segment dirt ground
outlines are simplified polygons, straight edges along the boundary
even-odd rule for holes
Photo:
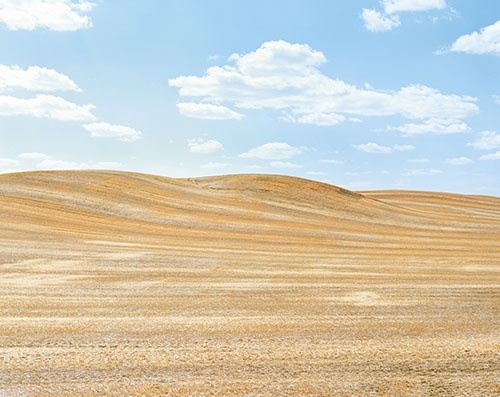
[[[500,198],[419,192],[351,192],[328,185],[289,177],[245,175],[180,180],[117,172],[44,172],[0,175],[0,396],[500,396]]]

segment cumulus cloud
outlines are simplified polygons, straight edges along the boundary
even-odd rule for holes
[[[394,127],[392,126],[388,127],[388,130],[398,131],[403,133],[406,136],[411,136],[429,133],[440,134],[446,134],[465,133],[470,131],[471,129],[466,123],[458,119],[443,119],[433,118],[427,120],[423,123],[418,124],[410,123],[400,126]]]
[[[500,105],[500,96],[498,95],[494,95],[492,96],[494,100],[497,105]]]
[[[376,10],[372,9],[363,9],[361,15],[365,25],[366,29],[373,32],[381,32],[391,30],[399,26],[401,22],[398,16],[384,15]]]
[[[206,154],[214,153],[224,149],[222,144],[215,140],[210,140],[204,141],[200,139],[189,139],[188,142],[189,149],[191,153]]]
[[[373,9],[363,9],[361,15],[367,30],[374,32],[381,32],[391,30],[401,25],[400,19],[397,13],[406,12],[415,12],[426,11],[436,9],[442,9],[447,7],[446,0],[381,0],[381,5],[383,9],[383,13]]]
[[[450,50],[454,52],[463,52],[471,54],[485,54],[500,55],[500,21],[498,21],[493,24],[484,28],[479,32],[475,32],[461,36],[451,46]]]
[[[291,169],[296,168],[301,168],[304,166],[302,165],[289,162],[275,161],[274,161],[270,163],[271,166],[277,168],[287,168]]]
[[[388,154],[394,151],[408,151],[416,148],[412,145],[399,145],[397,144],[392,147],[382,146],[376,143],[370,142],[369,143],[357,145],[352,145],[356,149],[367,153]]]
[[[385,116],[400,115],[412,120],[422,120],[424,123],[431,119],[459,120],[478,113],[477,99],[469,96],[447,95],[434,88],[416,84],[403,87],[397,91],[379,91],[372,89],[361,89],[340,80],[330,78],[320,72],[318,67],[327,61],[324,54],[304,44],[293,44],[283,41],[265,42],[259,49],[244,55],[234,54],[229,58],[235,65],[215,66],[208,68],[204,76],[182,76],[169,80],[169,85],[179,88],[180,96],[199,98],[203,103],[177,104],[181,113],[192,117],[215,118],[213,114],[223,113],[216,118],[240,118],[244,116],[221,104],[240,109],[270,109],[282,112],[287,120],[323,126],[336,124],[358,116]]]
[[[71,0],[0,0],[0,22],[6,25],[9,30],[33,30],[37,28],[45,28],[56,31],[74,31],[79,29],[92,27],[92,22],[89,16],[85,15],[93,9],[95,4],[88,1],[82,0],[75,2]]]
[[[136,141],[141,138],[142,132],[126,126],[118,125],[112,125],[108,123],[104,122],[97,122],[99,123],[94,123],[83,125],[84,129],[90,132],[92,137],[110,137],[115,138],[121,141],[130,142]]]
[[[294,156],[302,153],[302,149],[297,147],[290,146],[289,144],[281,142],[274,142],[272,143],[267,143],[258,147],[252,149],[247,152],[240,154],[240,157],[245,158],[257,158],[269,160],[281,160],[288,159]]]
[[[90,104],[84,105],[77,105],[62,98],[51,95],[44,95],[40,94],[33,98],[26,99],[9,96],[0,96],[0,116],[23,116],[42,117],[65,121],[73,121],[92,120],[96,118],[91,111],[96,107]]]
[[[31,91],[61,91],[65,90],[74,91],[81,91],[77,84],[64,74],[59,73],[55,70],[37,66],[33,66],[29,67],[25,70],[16,65],[10,66],[0,64],[0,92],[3,92],[15,89],[23,89]]]
[[[480,157],[480,160],[500,160],[500,151],[497,151],[497,152],[489,154],[484,155]]]
[[[496,149],[500,148],[500,134],[493,131],[484,131],[480,133],[481,138],[473,142],[468,143],[467,146],[470,146],[476,149],[485,150],[489,150]]]
[[[465,165],[473,163],[473,160],[469,159],[471,158],[463,157],[458,157],[456,158],[451,158],[446,160],[445,163],[452,165]]]
[[[179,103],[176,105],[182,115],[193,118],[213,120],[225,120],[232,119],[239,120],[245,117],[244,115],[234,111],[224,106],[200,103],[190,102],[192,103]]]

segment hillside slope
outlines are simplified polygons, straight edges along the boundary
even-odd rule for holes
[[[179,179],[112,171],[56,171],[0,175],[0,395],[11,396],[311,396],[500,396],[500,337],[500,198],[437,193],[393,191],[358,193],[309,180],[273,175],[240,175]]]
[[[0,226],[3,231],[3,239],[24,239],[31,235],[33,239],[50,241],[79,239],[84,243],[130,243],[155,247],[178,247],[271,252],[276,255],[283,251],[299,255],[313,253],[336,254],[340,256],[344,253],[384,257],[388,255],[431,256],[485,259],[499,254],[498,240],[500,233],[500,198],[416,192],[373,192],[363,195],[321,183],[289,177],[268,175],[239,175],[185,179],[174,179],[130,173],[98,171],[75,171],[71,172],[41,172],[0,175]]]

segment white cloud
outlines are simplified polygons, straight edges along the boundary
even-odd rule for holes
[[[96,118],[90,111],[96,107],[90,104],[84,105],[77,105],[62,98],[51,95],[40,95],[33,98],[26,99],[9,96],[0,96],[0,116],[24,116],[43,117],[65,121],[88,120],[92,120]]]
[[[403,175],[408,176],[431,176],[441,174],[442,172],[441,170],[433,169],[407,169],[403,174]]]
[[[92,137],[109,137],[116,138],[121,141],[130,142],[136,141],[141,138],[142,132],[126,126],[118,125],[112,125],[105,122],[97,122],[99,123],[94,123],[83,125],[84,129],[90,132]]]
[[[0,167],[16,167],[19,165],[19,161],[15,159],[5,158],[0,158]]]
[[[112,169],[121,168],[123,164],[116,162],[97,162],[81,163],[56,159],[48,158],[37,164],[36,168],[40,170],[68,170],[72,169],[74,170],[97,169]]]
[[[352,146],[358,150],[368,153],[370,153],[387,154],[392,153],[393,149],[391,147],[383,146],[380,145],[372,142],[369,142],[369,143],[357,145]]]
[[[406,136],[411,136],[429,133],[440,134],[449,134],[469,132],[471,129],[466,123],[458,119],[443,119],[431,118],[420,124],[411,123],[396,127],[388,126],[388,130],[398,131],[403,133]]]
[[[277,168],[291,168],[289,169],[296,168],[301,168],[304,166],[302,165],[289,162],[275,161],[274,161],[270,163],[271,166]]]
[[[397,144],[393,146],[393,149],[396,151],[407,151],[414,150],[415,148],[415,146],[411,145],[401,145]]]
[[[257,158],[271,160],[279,160],[288,159],[294,156],[302,153],[302,148],[293,147],[286,143],[280,142],[276,142],[272,143],[267,143],[263,145],[256,148],[252,149],[247,152],[239,155],[243,158]]]
[[[326,175],[326,173],[321,171],[310,171],[306,172],[306,175],[315,176],[322,176]]]
[[[500,105],[500,96],[498,95],[494,95],[492,96],[496,104]]]
[[[188,142],[189,149],[191,153],[204,154],[208,154],[217,152],[224,149],[222,144],[215,140],[211,140],[205,141],[198,139],[189,139]]]
[[[33,30],[37,28],[47,28],[56,31],[73,31],[84,28],[89,28],[93,25],[90,17],[84,14],[89,12],[94,8],[95,4],[88,1],[82,0],[75,3],[71,0],[0,0],[0,23],[4,23],[9,30]]]
[[[463,52],[471,54],[487,54],[500,55],[500,21],[496,21],[494,24],[481,29],[480,33],[476,32],[459,37],[452,45],[450,50],[456,52]]]
[[[332,126],[337,124],[346,120],[345,116],[333,113],[328,114],[326,113],[309,113],[297,119],[298,123],[311,124],[322,126]]]
[[[22,153],[18,155],[18,158],[32,160],[44,160],[49,159],[52,157],[48,155],[43,153],[35,152],[30,152],[28,153]]]
[[[481,156],[480,159],[481,160],[500,160],[500,151],[497,151],[497,152]]]
[[[119,162],[107,161],[103,162],[101,162],[91,163],[90,168],[97,169],[107,169],[105,170],[111,169],[115,169],[123,167],[123,164]]]
[[[473,159],[472,161],[470,158],[464,157],[459,157],[457,158],[451,158],[446,160],[445,163],[452,165],[465,165],[473,163]]]
[[[468,143],[467,145],[475,148],[476,149],[485,150],[489,150],[496,149],[500,148],[500,135],[493,131],[484,131],[480,133],[481,138],[473,142]]]
[[[67,76],[52,69],[36,66],[31,66],[25,70],[16,65],[10,66],[0,64],[0,92],[19,88],[31,91],[59,91],[66,90],[78,92],[82,90]]]
[[[344,164],[344,161],[332,159],[323,159],[319,161],[323,163],[336,164]]]
[[[373,9],[363,9],[361,15],[365,25],[366,29],[373,32],[381,32],[391,30],[399,26],[401,21],[397,15],[393,16],[386,16],[379,12]]]
[[[381,3],[384,12],[380,12],[374,9],[363,9],[361,15],[367,30],[374,32],[381,32],[391,30],[401,25],[400,19],[397,13],[406,12],[415,12],[426,11],[434,9],[442,9],[447,7],[446,0],[382,0]]]
[[[436,89],[422,85],[410,85],[394,92],[369,89],[361,89],[337,79],[330,78],[322,74],[317,67],[327,61],[323,53],[315,50],[304,44],[291,44],[284,41],[265,42],[259,49],[244,55],[233,54],[230,58],[236,65],[216,66],[208,68],[204,76],[182,76],[169,80],[170,86],[178,87],[180,96],[200,98],[204,103],[185,103],[177,105],[181,113],[192,117],[215,118],[243,118],[242,114],[234,112],[221,104],[228,104],[239,109],[270,109],[282,112],[288,120],[304,123],[323,125],[333,125],[349,118],[360,116],[385,116],[400,115],[413,120],[428,120],[433,119],[460,120],[478,113],[479,109],[475,103],[477,99],[468,96],[446,95]]]
[[[370,142],[369,143],[357,145],[353,145],[355,149],[368,153],[388,154],[394,151],[408,151],[416,149],[413,145],[401,145],[397,144],[392,147],[382,146],[376,143]]]
[[[239,120],[245,117],[244,115],[236,112],[224,106],[207,104],[199,103],[179,103],[176,105],[182,115],[193,118],[213,120],[225,120],[232,119]]]
[[[446,0],[382,0],[382,4],[385,12],[388,14],[403,12],[410,12],[425,11],[433,9],[443,9],[447,7]]]
[[[210,162],[201,166],[202,168],[209,169],[222,169],[227,167],[231,164],[228,163],[214,162]]]

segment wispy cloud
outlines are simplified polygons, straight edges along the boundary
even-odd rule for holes
[[[485,54],[500,55],[500,20],[493,24],[484,28],[479,32],[475,32],[461,36],[451,45],[450,51],[457,52],[463,52],[471,54]]]
[[[467,143],[467,145],[476,149],[483,150],[489,150],[496,149],[500,148],[500,134],[493,131],[484,131],[480,133],[481,137],[477,140],[472,142]]]
[[[427,120],[423,123],[418,124],[410,123],[395,127],[391,126],[387,127],[389,131],[397,131],[402,132],[404,136],[412,136],[430,133],[443,135],[446,134],[465,133],[470,131],[471,129],[466,123],[458,119],[436,119],[432,118]]]
[[[368,153],[387,154],[392,153],[392,148],[387,146],[383,146],[376,143],[370,142],[369,142],[365,144],[353,145],[354,148],[361,151]]]
[[[118,169],[122,167],[122,164],[118,162],[86,162],[80,163],[76,162],[49,158],[51,159],[46,159],[37,164],[36,168],[40,170],[66,170],[73,169],[77,170],[92,169]]]
[[[368,153],[389,154],[395,151],[406,151],[413,150],[416,148],[412,145],[402,145],[396,144],[391,147],[387,146],[383,146],[373,142],[369,142],[365,144],[355,145],[352,146],[356,149]]]
[[[395,144],[393,147],[394,150],[397,151],[410,151],[415,149],[415,146],[406,144],[407,145],[403,145]]]
[[[489,154],[484,155],[480,157],[480,160],[500,160],[500,151],[497,151],[497,152]]]
[[[190,139],[188,141],[189,151],[192,153],[203,154],[207,154],[214,153],[220,151],[224,149],[223,145],[219,142],[215,140],[209,140],[205,141],[202,139]]]
[[[213,120],[228,120],[232,119],[237,120],[244,118],[244,115],[234,111],[224,106],[201,103],[189,102],[191,103],[179,103],[176,105],[182,115],[193,118]]]
[[[15,159],[7,158],[0,158],[0,167],[17,167],[19,164],[19,160]]]
[[[46,160],[51,158],[52,157],[48,155],[43,153],[35,152],[30,152],[26,153],[22,153],[17,156],[21,159],[30,160]]]
[[[82,0],[75,3],[71,0],[0,0],[0,22],[6,25],[9,30],[33,30],[39,28],[45,28],[56,31],[74,31],[79,29],[92,27],[92,22],[90,18],[87,14],[94,8],[95,4],[88,1]]]
[[[296,168],[303,168],[303,165],[292,163],[290,162],[274,161],[270,163],[271,166],[275,168],[287,168],[291,169]]]
[[[387,14],[391,14],[403,12],[411,12],[426,11],[434,9],[443,9],[447,7],[446,0],[382,0],[382,3],[384,10]]]
[[[463,157],[458,157],[456,158],[451,158],[446,160],[445,163],[448,164],[457,166],[460,165],[467,165],[473,163],[473,160],[469,159],[471,158]]]
[[[9,66],[0,64],[0,92],[9,91],[15,89],[24,89],[30,91],[62,91],[66,90],[71,91],[81,91],[77,84],[67,76],[52,69],[36,66],[30,66],[25,70],[16,65]]]
[[[403,175],[408,176],[430,176],[442,174],[442,171],[437,169],[408,169],[403,172]]]
[[[428,163],[429,161],[429,159],[425,158],[416,158],[412,159],[409,159],[408,162],[411,163]]]
[[[229,163],[215,162],[208,162],[210,163],[203,164],[201,167],[205,169],[223,169],[231,165]]]
[[[181,103],[177,105],[181,113],[192,117],[222,119],[241,119],[243,114],[230,109],[226,105],[241,109],[271,109],[282,112],[282,118],[296,122],[325,126],[334,125],[359,116],[386,116],[399,115],[414,120],[422,120],[425,124],[437,119],[448,120],[460,120],[478,113],[479,109],[474,98],[469,96],[447,95],[434,88],[416,84],[407,86],[393,92],[369,89],[361,89],[340,80],[328,77],[320,72],[318,67],[327,61],[325,55],[304,44],[293,44],[283,41],[265,42],[258,50],[243,55],[233,54],[229,59],[236,64],[221,67],[215,66],[208,68],[204,76],[181,76],[168,81],[171,86],[179,88],[179,94],[184,97],[200,98],[204,103]]]
[[[108,137],[115,138],[121,141],[130,142],[136,141],[141,138],[142,132],[126,126],[118,125],[114,125],[104,122],[97,122],[99,123],[94,123],[83,125],[83,128],[90,132],[92,137]]]
[[[240,154],[240,157],[245,158],[257,158],[269,160],[281,160],[288,159],[294,156],[301,154],[303,150],[300,148],[291,146],[287,143],[281,142],[274,142],[272,143],[267,143],[258,147],[252,149],[247,152]]]
[[[78,105],[57,96],[40,94],[35,97],[27,99],[10,96],[0,96],[0,116],[28,116],[49,118],[64,121],[82,121],[96,119],[92,112],[95,106],[90,104],[84,105]]]

